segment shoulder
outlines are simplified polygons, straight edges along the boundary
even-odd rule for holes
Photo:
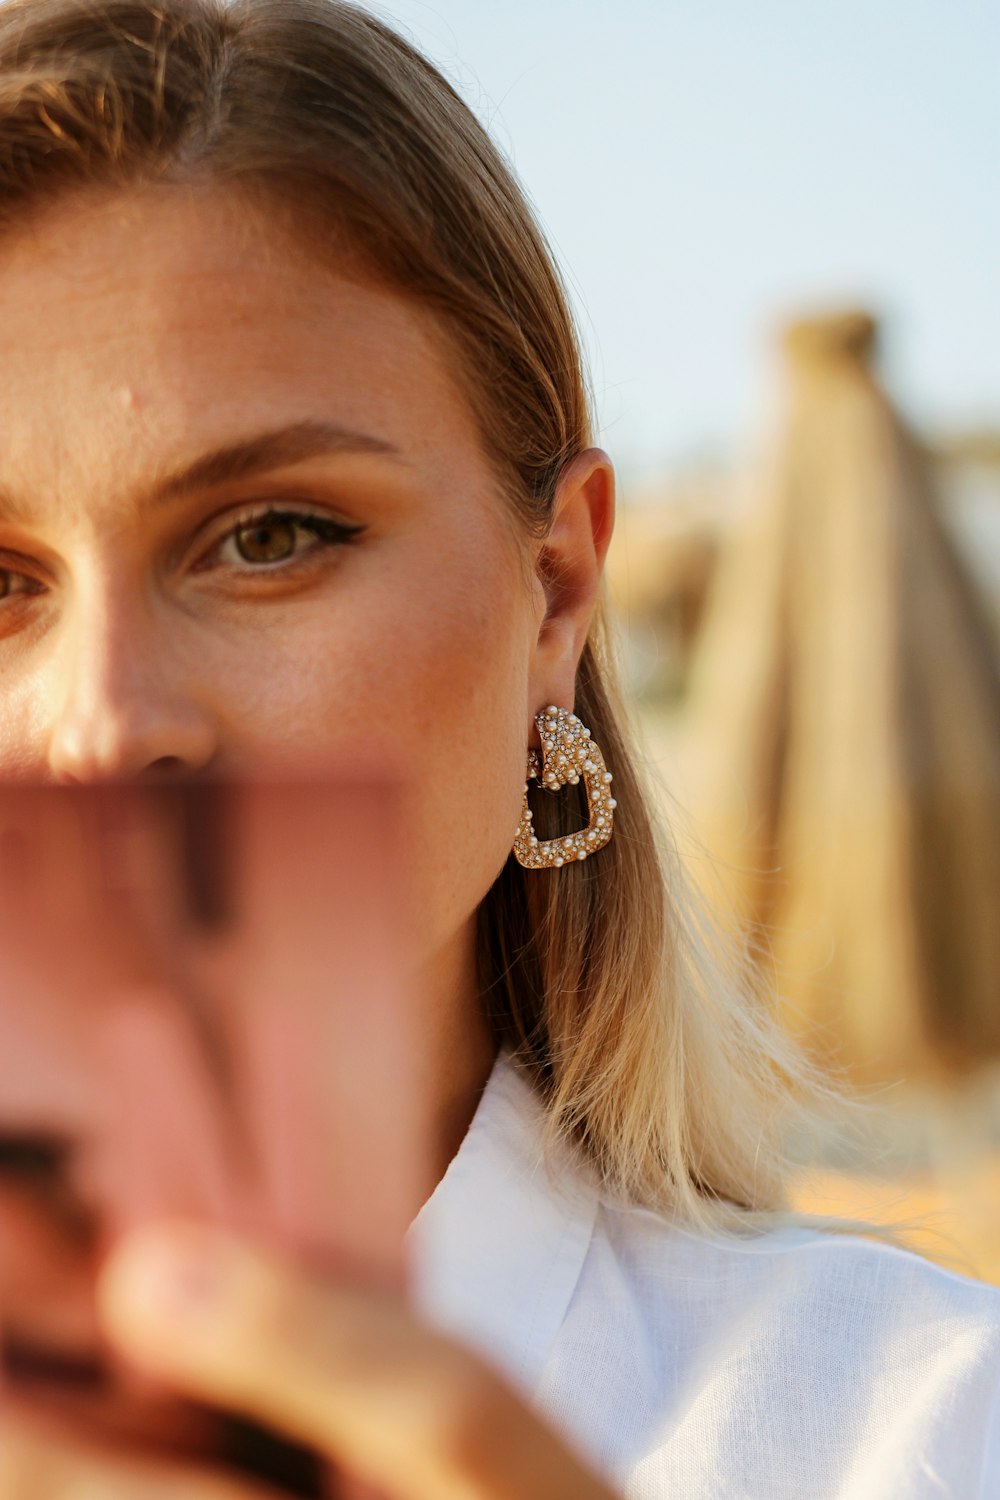
[[[601,1206],[569,1309],[550,1354],[542,1395],[552,1411],[569,1407],[597,1458],[613,1471],[630,1474],[636,1495],[663,1495],[683,1481],[687,1495],[730,1493],[752,1496],[866,1497],[887,1495],[986,1497],[986,1465],[1000,1462],[1000,1291],[882,1243],[802,1229],[726,1237],[695,1234],[651,1213]],[[600,1371],[589,1392],[583,1371]]]
[[[612,1206],[573,1156],[546,1161],[541,1149],[542,1107],[516,1069],[500,1063],[464,1143],[411,1230],[415,1295],[425,1314],[499,1364],[564,1432],[636,1500],[683,1494],[686,1500],[926,1500],[991,1500],[1000,1494],[1000,1290],[942,1270],[915,1255],[866,1240],[797,1229],[725,1237],[697,1234],[647,1210]]]
[[[1000,1336],[1000,1290],[970,1277],[953,1273],[910,1251],[877,1240],[795,1226],[738,1234],[707,1234],[682,1227],[645,1210],[600,1207],[591,1248],[594,1272],[631,1287],[650,1300],[650,1313],[659,1308],[672,1317],[696,1311],[699,1317],[725,1303],[759,1307],[762,1316],[794,1310],[800,1321],[819,1321],[827,1335],[858,1340],[866,1327],[880,1330],[966,1318],[987,1338]],[[850,1322],[839,1322],[830,1315],[851,1311]]]

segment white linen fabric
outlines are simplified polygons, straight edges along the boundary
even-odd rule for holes
[[[427,1317],[488,1356],[628,1498],[657,1500],[1000,1500],[1000,1290],[934,1267],[915,1255],[867,1241],[794,1228],[742,1237],[694,1234],[647,1210],[623,1208],[604,1200],[584,1166],[567,1153],[552,1167],[541,1160],[541,1104],[511,1061],[500,1058],[463,1145],[410,1230],[416,1300]]]

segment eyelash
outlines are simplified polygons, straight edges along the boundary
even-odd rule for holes
[[[220,551],[228,543],[234,543],[238,533],[246,529],[287,527],[311,533],[315,545],[301,551],[296,550],[288,558],[256,563],[243,559],[232,565],[235,571],[251,575],[286,574],[307,563],[316,550],[350,545],[364,529],[361,525],[343,523],[315,512],[270,506],[264,506],[241,514],[211,546],[194,567],[196,571],[207,571],[216,566],[227,566],[218,562]]]
[[[287,560],[254,564],[245,560],[234,570],[250,575],[287,574],[308,563],[315,551],[352,544],[364,529],[362,525],[344,523],[314,512],[271,506],[264,506],[241,514],[214,543],[195,565],[195,571],[208,571],[219,564],[215,561],[224,544],[234,540],[240,530],[255,526],[289,526],[312,534],[315,545],[301,552],[293,552]],[[45,585],[0,555],[0,608],[12,606],[45,591]],[[23,586],[7,592],[2,587],[4,579],[20,581]]]

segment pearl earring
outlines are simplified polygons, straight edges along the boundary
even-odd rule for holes
[[[582,860],[607,844],[612,835],[615,801],[611,795],[612,774],[607,770],[601,751],[576,715],[553,705],[534,716],[541,742],[541,768],[536,750],[528,751],[526,778],[538,780],[545,789],[555,791],[567,784],[576,785],[582,779],[586,788],[589,812],[589,825],[581,832],[548,840],[539,840],[532,829],[533,816],[528,804],[528,785],[526,780],[521,816],[513,847],[516,858],[522,866],[532,869],[558,867],[573,861]]]

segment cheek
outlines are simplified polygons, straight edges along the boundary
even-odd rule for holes
[[[402,763],[410,795],[417,900],[423,936],[429,948],[443,945],[470,917],[510,854],[520,810],[527,750],[529,668],[533,633],[532,602],[515,561],[504,556],[493,540],[450,558],[439,548],[424,568],[373,568],[308,611],[298,611],[261,641],[252,682],[247,679],[233,701],[253,706],[234,736],[252,756],[265,753],[339,762],[347,752]],[[470,556],[488,556],[497,564],[487,572],[468,566]]]
[[[413,717],[422,723],[422,747],[416,752],[421,774],[414,801],[420,822],[418,867],[434,895],[440,921],[456,926],[468,919],[497,876],[511,850],[521,803],[526,757],[527,651],[507,600],[479,600],[430,660],[423,661],[424,673],[415,668],[414,681],[424,681],[423,701],[413,703]]]
[[[4,673],[0,667],[2,682],[2,711],[0,715],[0,777],[14,779],[22,777],[45,777],[47,773],[46,748],[51,730],[52,705],[57,695],[54,690],[51,672],[36,671],[17,676]]]
[[[386,725],[391,746],[397,728],[405,733],[407,768],[412,777],[419,901],[437,941],[443,941],[470,918],[510,854],[520,809],[527,750],[527,702],[531,636],[528,603],[519,577],[496,575],[471,587],[452,587],[445,602],[440,591],[431,596],[388,675],[400,713],[396,726]]]

